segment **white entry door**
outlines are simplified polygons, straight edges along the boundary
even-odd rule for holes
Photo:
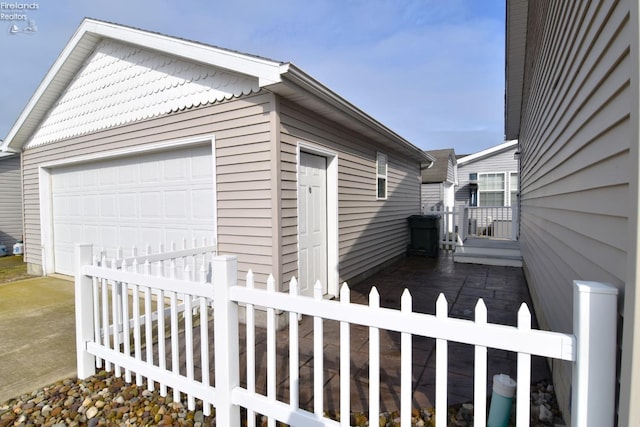
[[[323,287],[323,293],[326,293],[327,285],[327,184],[326,174],[327,159],[321,156],[301,152],[298,182],[299,188],[299,214],[298,218],[299,250],[298,256],[299,262],[299,283],[302,294],[312,296],[315,282],[319,280]]]

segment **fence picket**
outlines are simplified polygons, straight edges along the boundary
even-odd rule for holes
[[[247,389],[251,394],[255,394],[255,379],[256,375],[255,352],[255,321],[254,304],[246,304],[246,322],[247,372]],[[255,427],[256,423],[256,413],[248,407],[247,414],[247,427]],[[254,288],[254,276],[252,270],[249,270],[246,276],[246,286],[249,290]]]
[[[440,338],[436,340],[436,410],[435,414],[436,422],[436,427],[446,427],[447,417],[447,389],[448,361],[447,340]],[[448,304],[444,294],[440,294],[436,302],[436,317],[443,320],[448,318]]]
[[[172,371],[175,376],[180,375],[179,362],[179,314],[177,304],[177,292],[169,292],[170,302],[170,323],[171,337]],[[175,259],[171,259],[169,269],[169,276],[172,280],[176,278],[176,268]],[[173,392],[173,398],[174,402],[180,402],[180,391],[174,387]],[[172,242],[172,249],[175,249],[175,243]]]
[[[138,362],[142,362],[141,351],[141,340],[140,307],[139,286],[133,283],[132,287],[133,323],[135,360]],[[142,386],[143,381],[140,373],[136,372],[136,386]],[[125,335],[128,335],[128,331],[125,331]],[[126,292],[124,299],[127,299]],[[126,321],[127,325],[130,322]]]
[[[369,414],[370,424],[376,425],[375,422],[379,419],[380,411],[380,333],[379,328],[369,327],[369,356],[370,360],[369,365],[369,400]],[[375,285],[369,293],[369,307],[374,310],[380,308],[380,296]]]
[[[267,390],[267,397],[270,402],[276,402],[276,324],[275,311],[272,307],[268,307],[267,310]],[[275,278],[270,274],[267,280],[267,291],[271,292],[275,292]],[[275,427],[275,418],[272,417],[268,417],[268,427]]]
[[[314,377],[314,412],[317,417],[322,417],[324,404],[323,399],[323,388],[324,384],[323,379],[324,364],[323,345],[323,318],[315,315],[313,320],[314,326],[313,340],[314,344],[313,357],[314,369],[313,373]],[[315,282],[314,289],[314,301],[322,301],[322,285],[319,280]]]
[[[516,424],[520,427],[528,427],[530,420],[530,392],[531,370],[531,354],[518,352],[517,359],[517,377],[516,400],[517,404],[516,409]],[[531,323],[532,319],[531,314],[526,304],[523,302],[518,312],[518,329],[522,331],[527,331],[531,330]]]
[[[207,387],[211,385],[210,381],[209,354],[209,342],[208,307],[206,298],[200,297],[199,301],[200,305],[200,334],[201,366],[202,383]],[[203,414],[207,416],[211,415],[211,405],[207,402],[203,402]],[[206,276],[200,275],[200,283],[206,283]]]
[[[186,369],[186,374],[189,381],[193,381],[194,377],[194,353],[193,349],[194,345],[193,338],[193,313],[192,300],[191,296],[184,296],[184,309],[183,313],[185,334]],[[188,410],[195,410],[195,399],[192,393],[188,394]],[[189,265],[186,265],[184,271],[185,279],[192,282],[191,272]],[[185,246],[186,244],[186,238],[185,240]]]
[[[153,323],[152,310],[152,293],[150,287],[144,287],[144,304],[145,318],[146,362],[152,366],[154,363],[153,350],[152,321]],[[148,261],[143,264],[143,273],[146,277],[150,275],[150,264]],[[154,391],[154,382],[151,378],[147,378],[147,387],[149,391]],[[134,256],[137,256],[137,251],[134,247]]]
[[[412,335],[403,331],[401,334],[401,384],[400,413],[402,425],[411,425],[412,367]],[[412,313],[412,297],[408,289],[404,289],[401,298],[401,312],[406,313]]]
[[[476,345],[474,351],[475,351],[474,364],[474,427],[486,427],[486,414],[487,362],[487,346]],[[475,323],[480,326],[486,325],[487,321],[487,309],[482,297],[477,302],[475,309]]]
[[[165,343],[165,294],[162,289],[158,289],[157,302],[157,307],[158,317],[157,321],[158,337],[158,365],[162,371],[166,371],[166,365],[167,355]],[[164,398],[167,394],[167,387],[166,382],[160,381],[160,393]],[[146,264],[149,264],[148,260]]]
[[[92,277],[93,299],[93,311],[94,341],[101,343],[100,317],[100,288],[99,279],[96,277]],[[94,255],[92,257],[92,265],[96,266],[100,265],[97,256]],[[103,359],[98,357],[96,359],[96,367],[101,368],[103,364]]]
[[[350,373],[350,322],[340,322],[340,414],[340,422],[342,427],[349,427],[350,423]],[[347,306],[350,305],[350,290],[348,284],[343,282],[340,292],[340,303]]]
[[[289,312],[289,335],[290,339],[289,348],[289,367],[290,389],[290,405],[294,411],[299,408],[299,339],[298,314],[294,312]],[[289,284],[289,292],[293,297],[298,296],[299,292],[298,285],[296,278],[292,277]]]
[[[105,348],[110,349],[111,345],[109,317],[109,305],[108,307],[109,295],[108,283],[107,279],[100,279],[101,284],[102,298],[102,329],[103,327],[102,338],[103,336],[102,344]],[[101,266],[106,267],[106,256],[103,251],[101,261]],[[107,359],[105,362],[105,368],[107,371],[111,371],[111,362]]]
[[[125,355],[131,355],[131,349],[130,336],[128,330],[123,330],[123,350]],[[129,313],[129,298],[123,298],[122,303],[122,308],[123,318],[127,320],[123,323],[128,325]],[[132,379],[131,374],[131,370],[125,367],[125,381],[131,383]],[[124,294],[128,296],[128,285],[126,282],[122,284]],[[132,303],[135,304],[135,299]]]
[[[120,340],[121,306],[122,304],[120,287],[118,282],[114,281],[112,284],[112,323],[113,349],[118,352],[120,351]],[[116,364],[114,367],[114,372],[116,377],[121,377],[121,371],[120,366]],[[114,270],[118,268],[115,260],[112,260],[111,267]]]

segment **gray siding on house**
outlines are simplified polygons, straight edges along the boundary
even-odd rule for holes
[[[239,254],[239,279],[250,267],[258,276],[257,281],[264,284],[267,275],[272,272],[272,219],[271,198],[270,133],[273,117],[273,94],[263,93],[240,99],[193,109],[99,132],[28,149],[23,152],[24,172],[25,230],[25,261],[38,265],[42,264],[38,172],[38,167],[41,163],[67,159],[82,155],[106,152],[119,148],[139,146],[197,135],[214,135],[216,150],[217,207],[218,225],[217,235],[219,253]]]
[[[281,98],[279,105],[281,126],[282,204],[281,212],[283,229],[282,244],[283,269],[282,280],[287,281],[297,273],[297,202],[296,149],[298,142],[306,142],[338,152],[338,197],[339,271],[340,281],[348,280],[364,273],[370,269],[405,253],[409,240],[407,217],[420,213],[420,166],[418,162],[402,157],[387,148],[377,145],[357,134]],[[376,200],[376,155],[378,151],[388,155],[388,200]]]
[[[434,183],[430,184],[421,184],[421,191],[422,211],[425,212],[425,211],[441,209],[444,202],[443,188],[443,184],[439,183]]]
[[[630,71],[632,67],[629,56],[629,2],[575,2],[531,1],[529,5],[529,20],[525,80],[520,128],[521,162],[521,220],[520,239],[526,275],[531,290],[538,319],[543,327],[562,332],[572,332],[572,280],[579,279],[608,282],[623,289],[626,274],[627,250],[627,216],[629,199]],[[554,367],[554,380],[566,412],[571,375],[567,365],[558,363]]]
[[[447,181],[451,183],[455,183],[456,182],[455,177],[455,167],[453,163],[453,161],[451,157],[449,157],[447,161]]]
[[[6,245],[8,253],[11,253],[13,244],[22,239],[23,230],[22,203],[20,159],[20,155],[12,155],[14,156],[0,157],[0,243]]]

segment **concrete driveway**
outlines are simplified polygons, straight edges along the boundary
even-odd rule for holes
[[[49,277],[37,277],[4,284],[0,284],[0,403],[68,377],[75,377],[76,373],[74,294],[74,285],[72,281]]]

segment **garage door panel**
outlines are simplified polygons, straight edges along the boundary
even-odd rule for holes
[[[180,246],[185,238],[191,244],[194,238],[201,242],[204,236],[211,243],[214,237],[214,206],[213,165],[210,146],[83,164],[52,170],[52,186],[55,270],[64,274],[73,274],[73,245],[78,242],[90,242],[98,249],[104,249],[109,257],[115,257],[117,247],[122,247],[126,257],[130,255],[131,247],[136,246],[142,252],[149,243],[156,253],[161,242],[168,247],[173,240]]]
[[[98,195],[85,195],[82,199],[83,207],[82,211],[84,216],[97,217],[100,211],[99,206]]]
[[[140,213],[142,218],[161,218],[161,193],[157,191],[151,192],[146,191],[141,193],[140,194]]]
[[[214,211],[214,195],[212,189],[203,189],[199,190],[195,190],[191,192],[191,202],[193,209],[193,217],[200,219],[207,219],[209,214]]]
[[[83,237],[86,239],[83,241],[90,242],[94,242],[99,241],[100,237],[100,229],[98,226],[92,225],[85,225],[84,228]]]
[[[118,207],[119,217],[122,219],[138,219],[138,195],[135,193],[127,193],[123,194],[118,194]]]
[[[185,190],[175,190],[171,191],[164,191],[164,199],[165,217],[173,219],[186,219],[188,207],[187,202],[188,198]]]

